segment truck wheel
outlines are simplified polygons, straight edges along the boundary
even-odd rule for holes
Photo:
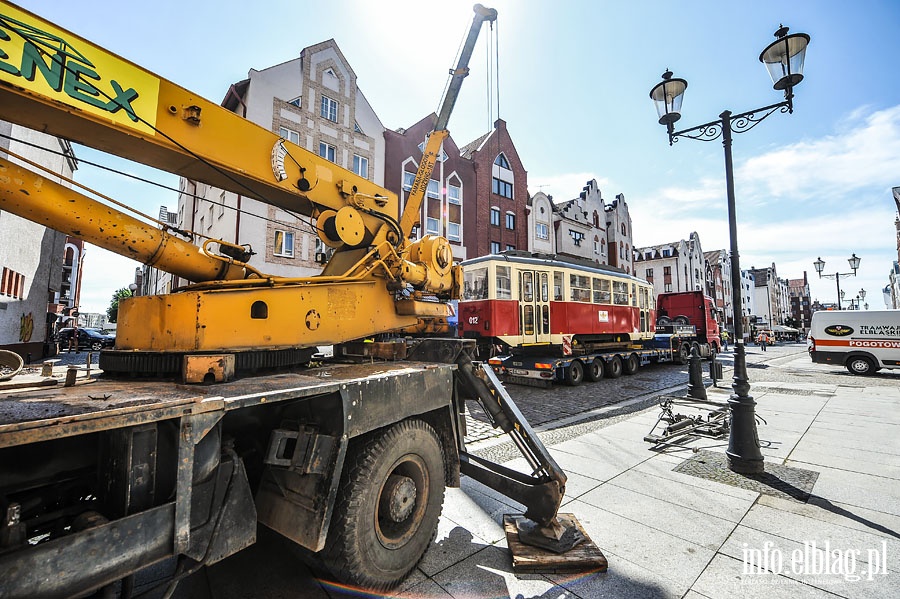
[[[632,375],[636,373],[640,366],[640,361],[639,357],[635,354],[630,354],[623,362],[623,368],[624,374],[628,375]]]
[[[601,358],[596,358],[589,364],[588,364],[585,372],[585,376],[588,381],[595,382],[601,380],[604,375],[604,364]]]
[[[572,360],[568,366],[564,368],[564,379],[566,384],[570,386],[577,386],[583,381],[584,375],[584,365],[578,360]]]
[[[690,321],[688,317],[684,315],[678,315],[680,316],[676,316],[673,320],[674,323],[680,325],[689,325]]]
[[[330,573],[341,581],[375,590],[386,590],[401,582],[417,565],[434,538],[443,502],[445,477],[442,446],[434,429],[421,420],[407,420],[382,431],[355,447],[349,449],[327,541],[321,555]]]
[[[621,357],[617,356],[614,356],[605,363],[605,375],[609,378],[619,378],[623,373],[623,363]]]
[[[846,366],[849,372],[855,375],[868,375],[874,373],[876,369],[871,359],[864,356],[853,356],[846,362]]]
[[[674,360],[677,364],[682,365],[687,363],[689,359],[691,346],[687,343],[682,343],[677,352],[676,356]]]

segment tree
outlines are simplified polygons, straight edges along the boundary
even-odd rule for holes
[[[110,305],[106,311],[109,323],[116,323],[117,321],[118,308],[120,299],[128,298],[133,296],[133,292],[127,288],[120,288],[114,292]]]

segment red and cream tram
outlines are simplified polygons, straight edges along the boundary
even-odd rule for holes
[[[525,352],[531,347],[541,352],[558,351],[567,356],[577,349],[584,351],[652,339],[655,333],[655,301],[652,284],[614,268],[586,262],[578,263],[554,257],[539,257],[521,252],[509,252],[463,261],[464,282],[463,297],[459,302],[458,323],[461,337],[477,338],[480,351],[499,344],[501,351]]]

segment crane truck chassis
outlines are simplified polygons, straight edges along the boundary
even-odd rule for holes
[[[472,364],[473,341],[443,338],[409,340],[410,353],[401,362],[327,363],[315,368],[259,376],[206,386],[99,379],[61,388],[9,391],[0,396],[0,573],[0,597],[73,597],[125,581],[142,568],[172,557],[179,557],[178,579],[253,544],[258,521],[316,554],[333,576],[346,582],[380,590],[398,583],[413,569],[434,538],[445,486],[457,486],[463,473],[527,506],[526,518],[556,531],[547,542],[562,551],[582,541],[572,529],[558,530],[556,516],[565,488],[566,477],[523,418],[488,366]],[[464,401],[478,399],[497,426],[510,435],[534,470],[529,476],[467,453],[465,445]]]

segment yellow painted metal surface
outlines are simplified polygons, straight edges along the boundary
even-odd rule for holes
[[[120,301],[116,345],[117,349],[159,351],[242,351],[264,347],[273,349],[331,344],[416,325],[419,316],[398,314],[392,296],[383,280],[374,279],[360,282],[277,286],[272,288],[190,291],[160,296],[140,296]],[[446,314],[446,305],[431,303],[438,310]]]
[[[243,268],[205,254],[199,247],[173,236],[162,230],[109,207],[0,157],[0,208],[71,236],[83,239],[105,249],[193,281],[202,281],[244,278],[246,272]]]
[[[215,355],[201,354],[199,355],[187,355],[183,356],[182,380],[185,384],[214,382],[219,383],[233,380],[235,373],[235,354],[221,354]]]

